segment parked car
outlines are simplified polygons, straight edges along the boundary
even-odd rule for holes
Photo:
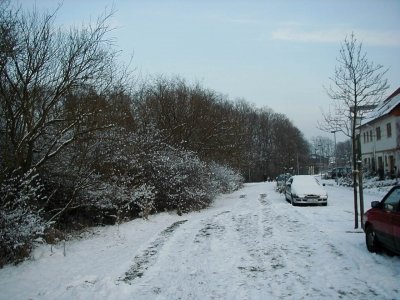
[[[286,182],[290,177],[292,175],[288,174],[280,174],[276,179],[276,190],[281,193],[283,193],[285,190],[285,186]]]
[[[322,175],[322,179],[332,179],[332,170],[329,170]]]
[[[293,206],[298,205],[304,205],[313,204],[327,206],[328,197],[327,193],[321,184],[317,180],[314,176],[308,175],[296,175],[291,177],[290,177],[286,184],[286,189],[285,194],[286,200],[290,202]]]
[[[363,222],[363,226],[365,233],[365,237],[367,249],[371,252],[378,252],[383,247],[391,251],[400,255],[400,185],[397,185],[388,192],[381,201],[373,201],[371,204],[371,208],[364,215]]]

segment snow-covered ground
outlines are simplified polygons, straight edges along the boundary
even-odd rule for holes
[[[171,213],[164,213],[150,217],[149,221],[137,220],[117,226],[112,226],[94,229],[88,238],[67,242],[65,247],[66,257],[61,243],[52,249],[47,245],[41,246],[35,251],[33,259],[16,266],[7,266],[0,270],[0,299],[400,299],[400,256],[369,254],[364,244],[364,235],[361,229],[354,230],[352,189],[330,185],[326,186],[329,196],[327,207],[293,207],[285,201],[284,196],[274,191],[275,183],[246,184],[243,189],[232,194],[219,197],[210,209],[181,216]],[[381,192],[365,193],[365,207],[369,209],[371,200],[379,200]]]

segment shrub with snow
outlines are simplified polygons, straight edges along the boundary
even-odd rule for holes
[[[89,226],[122,222],[139,217],[146,219],[149,215],[158,211],[175,210],[180,214],[204,208],[210,205],[217,194],[230,192],[239,188],[243,182],[243,178],[236,172],[228,167],[215,163],[208,164],[201,160],[196,153],[166,144],[160,131],[151,127],[133,132],[116,129],[96,134],[96,142],[92,144],[88,142],[73,144],[60,156],[46,165],[46,169],[42,170],[41,177],[45,185],[41,184],[38,175],[32,171],[21,175],[13,175],[1,185],[0,220],[1,237],[0,254],[3,259],[0,264],[19,261],[30,253],[34,240],[44,232],[50,222],[52,224],[50,230],[61,230],[80,229]]]
[[[140,216],[146,218],[150,213],[167,210],[177,210],[179,214],[207,207],[217,193],[230,192],[239,188],[243,182],[243,178],[238,173],[227,167],[215,163],[208,165],[204,162],[193,152],[166,144],[161,131],[149,126],[135,132],[116,131],[111,134],[104,134],[102,139],[103,143],[101,153],[105,153],[105,157],[97,167],[96,171],[102,184],[98,187],[86,189],[85,197],[95,199],[104,203],[110,201],[117,211],[119,221]],[[87,198],[86,202],[94,201]]]
[[[206,164],[199,159],[195,154],[189,151],[169,147],[163,150],[158,157],[153,160],[153,171],[150,179],[158,191],[157,204],[158,208],[176,209],[179,214],[207,207],[211,202],[214,196]]]
[[[148,219],[149,214],[153,211],[155,210],[155,200],[156,194],[154,186],[152,186],[147,184],[143,184],[134,189],[134,190],[132,198],[132,203],[137,206],[138,206],[140,210],[140,214],[144,219]]]
[[[39,179],[38,174],[31,170],[24,174],[18,174],[15,171],[8,179],[4,180],[0,187],[0,230],[1,234],[0,245],[0,266],[10,262],[16,262],[20,261],[28,255],[32,249],[34,240],[43,234],[44,230],[47,226],[40,214],[39,203],[45,199],[43,192],[44,188]]]
[[[242,187],[244,180],[243,176],[239,173],[235,171],[227,166],[224,166],[214,162],[210,164],[210,171],[212,175],[212,183],[214,187],[218,193],[228,193],[237,190]]]

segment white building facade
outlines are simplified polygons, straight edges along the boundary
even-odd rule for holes
[[[396,177],[400,175],[400,88],[379,105],[361,122],[360,128],[360,140],[362,160],[365,171],[369,171],[375,173],[381,177]]]

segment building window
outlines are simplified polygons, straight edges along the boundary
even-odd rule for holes
[[[370,136],[369,134],[370,138],[371,143],[373,141],[372,130],[370,130]]]
[[[376,139],[379,140],[381,139],[381,132],[380,127],[377,127],[376,130]]]
[[[363,135],[364,145],[366,142],[366,134],[364,131]]]
[[[386,128],[387,126],[387,137],[390,138],[392,134],[392,132],[391,123],[387,123]]]

